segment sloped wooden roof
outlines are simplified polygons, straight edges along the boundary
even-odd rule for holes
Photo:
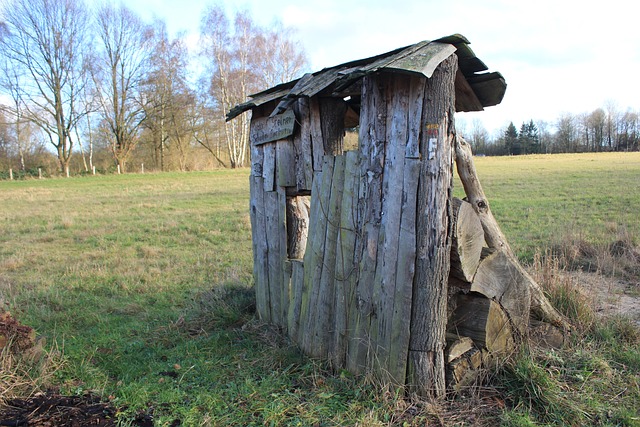
[[[314,73],[305,74],[302,78],[278,85],[250,96],[250,100],[236,106],[227,113],[227,121],[246,111],[272,101],[280,101],[273,114],[283,111],[298,97],[311,97],[322,92],[336,96],[344,96],[344,91],[366,75],[382,71],[421,74],[429,78],[440,63],[454,52],[458,57],[459,70],[455,80],[456,94],[456,111],[480,111],[489,106],[497,105],[502,101],[506,88],[506,83],[500,72],[487,72],[488,68],[474,53],[469,47],[469,41],[459,33],[432,41],[424,41],[376,56],[347,63],[324,69]]]

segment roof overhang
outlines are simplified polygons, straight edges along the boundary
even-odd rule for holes
[[[457,54],[459,67],[455,82],[456,98],[456,111],[480,111],[489,106],[497,105],[502,101],[506,88],[506,83],[500,72],[489,72],[487,67],[473,52],[469,47],[470,42],[459,33],[432,41],[424,41],[376,56],[347,63],[324,69],[315,73],[305,74],[302,78],[278,85],[250,96],[250,100],[234,107],[227,114],[228,121],[246,111],[274,101],[280,101],[272,114],[277,114],[283,111],[298,97],[311,97],[329,89],[336,96],[365,76],[373,73],[386,72],[419,74],[430,78],[439,64],[454,53]]]

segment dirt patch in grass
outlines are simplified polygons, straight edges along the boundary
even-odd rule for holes
[[[589,296],[593,299],[593,306],[596,313],[603,316],[625,316],[631,318],[640,328],[640,282],[616,277],[608,277],[595,273],[589,273],[581,271],[568,271],[561,273],[566,275],[580,287]]]
[[[119,424],[117,418],[118,410],[111,403],[102,401],[100,397],[90,394],[79,396],[63,396],[54,391],[40,393],[30,398],[18,398],[10,400],[0,409],[0,426],[51,427],[115,427]],[[149,413],[141,412],[132,421],[131,426],[140,427],[154,427],[154,417]],[[181,425],[180,420],[175,420],[169,427],[176,427]]]
[[[0,416],[0,426],[27,426],[31,427],[58,426],[86,426],[109,427],[117,425],[116,416],[116,409],[107,403],[101,402],[99,398],[91,395],[83,396],[62,396],[57,394],[43,393],[27,399],[13,399],[7,402]]]
[[[544,254],[536,254],[531,273],[543,286],[560,284],[565,288],[577,290],[586,298],[586,302],[596,315],[604,317],[621,316],[630,318],[636,325],[640,327],[640,248],[635,237],[625,229],[618,229],[610,242],[591,243],[571,232],[560,240],[562,241]]]

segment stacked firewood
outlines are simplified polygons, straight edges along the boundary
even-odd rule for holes
[[[550,305],[539,286],[523,268],[510,248],[491,212],[479,182],[468,145],[459,138],[456,142],[456,161],[458,172],[467,196],[465,200],[453,199],[452,208],[452,244],[449,283],[447,343],[448,386],[458,389],[472,383],[483,369],[492,367],[509,357],[530,334],[534,329],[537,335],[543,334],[542,340],[552,346],[562,345],[563,334],[557,332],[568,329],[566,322]]]

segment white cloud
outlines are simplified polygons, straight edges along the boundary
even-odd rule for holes
[[[314,70],[378,54],[425,39],[431,39],[458,32],[466,36],[472,42],[471,47],[492,71],[501,71],[509,85],[503,103],[478,114],[490,130],[498,129],[513,120],[515,124],[532,119],[554,120],[564,111],[579,113],[591,111],[613,98],[621,108],[638,108],[640,88],[635,82],[640,72],[640,33],[636,29],[636,6],[627,0],[609,0],[605,2],[586,2],[582,0],[540,0],[533,2],[506,0],[395,0],[305,0],[245,0],[223,0],[229,12],[248,9],[259,24],[268,25],[277,19],[287,26],[297,28],[298,37],[305,48]],[[165,0],[138,0],[130,6],[166,19],[172,31],[182,29],[197,33],[199,20],[206,3],[201,0],[184,0],[180,2]]]

